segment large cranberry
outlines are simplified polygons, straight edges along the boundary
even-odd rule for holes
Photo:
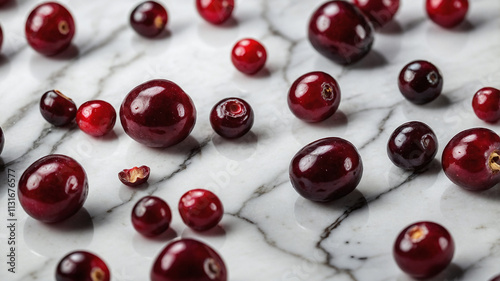
[[[103,260],[98,256],[92,253],[85,251],[74,251],[62,258],[58,264],[56,270],[56,281],[107,281],[111,280],[109,268]]]
[[[484,87],[477,91],[474,96],[472,101],[472,105],[474,112],[478,118],[487,122],[495,122],[500,120],[500,90],[492,87]]]
[[[168,147],[177,144],[186,138],[190,133],[195,125],[196,117],[196,109],[190,97],[176,84],[168,80],[156,79],[141,84],[136,87],[127,95],[122,103],[120,110],[120,117],[121,123],[126,133],[132,138],[138,142],[151,147]]]
[[[460,24],[465,19],[469,6],[468,0],[426,0],[426,10],[429,17],[433,22],[443,27],[448,28],[452,28]]]
[[[77,108],[75,104],[72,99],[66,96],[57,90],[51,90],[44,93],[41,98],[39,106],[41,114],[47,121],[55,126],[63,126],[68,124],[74,121],[77,113]]]
[[[354,4],[364,13],[373,25],[378,28],[382,27],[392,20],[399,8],[400,0],[354,0]]]

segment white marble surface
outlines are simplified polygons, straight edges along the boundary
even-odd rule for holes
[[[170,16],[167,35],[153,41],[141,38],[128,26],[128,14],[138,1],[62,1],[75,16],[77,30],[73,47],[62,56],[47,59],[29,48],[24,38],[24,22],[29,12],[39,1],[18,0],[0,11],[0,21],[5,37],[0,59],[1,126],[6,136],[6,143],[1,158],[5,164],[0,180],[0,281],[53,280],[55,265],[64,254],[75,249],[87,249],[100,255],[108,264],[114,281],[147,280],[154,257],[167,242],[175,237],[195,237],[213,246],[225,259],[231,280],[340,280],[411,280],[396,267],[391,254],[394,238],[404,226],[419,220],[434,220],[448,228],[457,243],[452,266],[434,280],[485,280],[500,272],[500,187],[481,193],[465,192],[451,183],[440,169],[440,157],[443,147],[453,135],[466,128],[482,126],[499,131],[499,125],[482,123],[473,113],[470,105],[473,92],[484,86],[500,87],[500,2],[496,0],[472,0],[466,23],[452,31],[441,29],[426,18],[422,0],[404,0],[395,21],[376,35],[374,47],[368,57],[355,65],[344,67],[333,64],[314,51],[306,37],[306,25],[310,15],[322,0],[238,0],[232,23],[222,27],[211,26],[197,15],[193,1],[163,0]],[[197,123],[191,136],[179,145],[163,150],[147,148],[129,139],[118,122],[111,135],[101,139],[91,137],[78,130],[51,127],[39,114],[38,100],[45,91],[56,88],[72,98],[78,105],[90,99],[104,99],[118,109],[124,96],[136,85],[152,78],[166,78],[179,84],[193,99],[198,111]],[[7,272],[7,169],[14,169],[16,180],[34,160],[51,153],[63,153],[76,159],[85,167],[90,183],[90,193],[82,211],[62,224],[46,225],[29,218],[18,203],[16,207],[16,274]],[[356,191],[341,200],[326,204],[316,204],[301,198],[293,189],[287,176],[290,158],[305,144],[325,136],[340,136],[357,145],[364,163],[364,175]],[[285,102],[288,88],[296,77],[313,70],[326,71],[336,78],[342,90],[342,99],[338,113],[324,123],[312,125],[300,121],[291,114]],[[440,143],[438,155],[428,171],[418,175],[403,171],[392,165],[386,154],[386,142],[393,129],[409,120],[421,120],[434,128]],[[437,65],[445,78],[443,96],[427,106],[416,106],[404,100],[397,88],[396,77],[404,64],[416,59],[428,59]],[[195,233],[184,226],[176,209],[180,196],[191,188],[207,188],[219,195],[225,207],[225,215],[219,227],[208,233]],[[231,142],[214,135],[207,119],[212,105],[226,96],[241,96],[253,106],[256,118],[252,131],[239,141]],[[135,232],[130,223],[131,208],[138,198],[152,193],[165,199],[174,211],[171,229],[160,239],[145,239]],[[233,44],[244,36],[258,38],[268,49],[267,69],[252,77],[237,73],[228,58]],[[142,164],[150,165],[152,172],[148,187],[136,190],[123,186],[116,177],[121,169]]]

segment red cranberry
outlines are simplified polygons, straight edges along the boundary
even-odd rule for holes
[[[165,232],[169,228],[172,218],[171,211],[167,203],[159,197],[151,196],[146,196],[139,200],[135,205],[132,211],[132,225],[138,232],[145,236],[152,237],[157,236]]]
[[[216,226],[222,219],[224,211],[222,203],[216,195],[208,190],[200,189],[194,189],[185,193],[180,199],[178,207],[182,219],[187,226],[197,231],[203,231],[208,230]]]
[[[498,275],[496,276],[489,280],[492,281],[500,281],[500,275]]]
[[[232,13],[234,6],[234,0],[196,0],[196,7],[198,12],[201,16],[203,18],[207,21],[213,24],[219,24],[223,23],[229,19]]]
[[[217,252],[207,245],[199,241],[192,239],[181,239],[170,243],[159,254],[154,263],[150,275],[151,281],[164,281],[185,280],[208,281],[227,281],[227,271],[224,262]]]
[[[456,26],[462,22],[465,18],[469,7],[468,0],[426,0],[426,10],[429,17],[432,21],[441,26],[447,28],[452,28]]]
[[[73,18],[70,12],[65,7],[58,3],[54,2],[46,2],[39,5],[30,13],[26,22],[25,31],[27,40],[30,46],[36,51],[44,55],[49,56],[55,55],[65,50],[70,44],[75,32],[75,26]]]
[[[18,193],[20,203],[26,213],[35,219],[45,222],[58,222],[70,217],[78,211],[83,205],[87,197],[88,191],[88,183],[86,173],[80,164],[70,157],[63,155],[54,154],[43,157],[36,161],[27,168],[22,175],[19,182]]]
[[[226,98],[217,103],[211,110],[210,121],[212,127],[216,133],[225,138],[237,138],[246,134],[252,127],[254,120],[254,115],[253,110],[249,104],[242,99],[236,98]]]
[[[450,263],[453,257],[455,248],[453,239],[448,231],[442,226],[436,223],[424,221],[412,224],[405,228],[398,236],[394,244],[393,253],[394,258],[399,267],[406,273],[416,279],[429,278],[436,275],[445,269]]]
[[[138,142],[151,147],[168,147],[177,144],[186,138],[190,133],[195,125],[196,117],[196,109],[190,97],[177,85],[171,81],[158,79],[146,82],[134,88],[125,98],[120,109],[120,115],[121,123],[126,133],[132,138]]]
[[[293,158],[290,164],[289,170],[289,174],[292,185],[299,194],[305,198],[313,201],[326,202],[340,198],[350,193],[355,189],[362,177],[363,167],[361,158],[356,149],[351,143],[343,139],[335,137],[330,137],[315,141],[307,145],[298,152]]]
[[[2,153],[4,146],[5,140],[3,131],[0,127],[0,154]]]
[[[158,36],[164,29],[168,21],[168,15],[166,9],[162,5],[157,2],[153,1],[145,1],[136,6],[132,12],[130,16],[130,23],[133,29],[139,34],[145,37],[150,37],[150,38]]]
[[[400,91],[406,99],[415,104],[419,105],[429,103],[438,97],[441,93],[443,85],[443,78],[436,66],[427,61],[418,60],[409,63],[400,71],[398,82],[398,86]]]
[[[309,40],[314,48],[324,56],[339,64],[346,65],[358,61],[366,55],[370,50],[374,41],[373,29],[361,11],[352,4],[344,1],[335,0],[337,1],[329,1],[320,6],[313,14],[309,22],[308,35]]]
[[[94,100],[83,103],[78,109],[76,116],[76,121],[80,129],[84,132],[90,135],[95,137],[99,137],[111,132],[115,124],[116,120],[116,112],[112,105],[105,101],[99,100]]]
[[[125,169],[120,172],[119,171],[118,177],[121,182],[126,185],[132,187],[136,187],[145,183],[146,183],[149,178],[150,174],[150,168],[147,166],[142,166],[138,167],[134,167],[130,169]]]
[[[63,94],[57,90],[51,90],[44,93],[41,98],[40,103],[40,111],[45,120],[55,126],[64,126],[70,123],[76,118],[77,108],[73,100]]]
[[[394,130],[394,131],[390,137],[387,146],[387,152],[390,159],[395,165],[403,169],[412,170],[419,170],[426,167],[434,158],[437,152],[438,144],[437,137],[430,127],[423,123],[418,121],[411,121],[403,124]]]
[[[57,266],[56,273],[56,281],[110,281],[110,272],[105,262],[101,258],[94,254],[86,251],[74,251],[63,257]]]
[[[400,0],[354,0],[354,4],[364,13],[373,25],[378,28],[382,27],[392,20],[399,8]]]
[[[480,119],[487,122],[495,122],[500,120],[500,90],[492,87],[484,87],[476,92],[474,96],[472,101],[472,105],[474,112],[477,116]]]
[[[288,105],[293,114],[297,117],[307,122],[317,122],[324,121],[335,113],[339,106],[341,98],[340,89],[335,79],[326,73],[317,71],[315,72],[306,73],[294,81],[288,93]]]
[[[232,50],[231,57],[232,62],[235,67],[241,72],[246,74],[251,75],[256,73],[264,67],[267,58],[267,54],[266,50],[263,45],[259,42],[253,39],[246,38],[239,41],[235,44]]]
[[[452,138],[443,150],[442,159],[442,166],[445,173],[451,181],[465,189],[475,191],[485,190],[490,188],[500,182],[500,137],[494,132],[485,128],[472,128],[459,133]]]

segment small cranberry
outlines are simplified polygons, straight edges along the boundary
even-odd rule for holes
[[[381,28],[382,27],[392,20],[399,8],[400,0],[354,0],[354,4],[363,12],[373,25],[377,28]]]
[[[406,99],[415,104],[422,105],[430,102],[436,99],[441,93],[443,86],[443,79],[439,70],[431,62],[420,60],[419,60],[408,63],[401,71],[398,80],[398,86],[400,91]]]
[[[197,231],[206,231],[216,226],[222,219],[224,211],[222,203],[216,195],[208,190],[200,189],[194,189],[185,193],[180,199],[178,207],[182,219],[187,226]]]
[[[210,121],[212,127],[216,133],[225,138],[237,138],[243,136],[250,130],[253,125],[254,119],[254,115],[253,110],[249,104],[242,99],[236,98],[226,98],[217,103],[211,110]]]
[[[458,25],[463,22],[466,16],[469,6],[468,0],[426,0],[426,10],[429,17],[433,22],[445,28],[452,28]]]
[[[92,253],[85,251],[75,251],[70,253],[61,259],[57,266],[55,276],[57,281],[110,281],[110,272],[105,262],[98,256]]]
[[[79,128],[84,132],[90,135],[95,137],[99,137],[107,134],[112,131],[116,121],[116,112],[112,105],[105,101],[99,100],[94,100],[83,103],[78,109],[76,116],[76,121]]]
[[[157,236],[165,232],[169,228],[172,218],[171,211],[167,203],[159,197],[153,196],[147,196],[140,199],[133,208],[131,218],[132,216],[132,224],[136,231],[147,237],[152,237]]]
[[[55,126],[63,126],[67,125],[75,120],[77,111],[77,108],[73,100],[63,94],[57,90],[50,90],[43,94],[40,100],[40,111],[45,120]]]
[[[150,276],[151,281],[164,281],[185,280],[208,281],[227,281],[227,270],[224,262],[217,252],[207,245],[197,240],[185,238],[169,243],[160,253],[153,265]]]
[[[253,39],[246,38],[239,41],[235,44],[232,50],[231,57],[232,62],[236,69],[245,74],[252,75],[256,73],[263,68],[267,59],[267,54],[266,50],[263,45],[259,42]]]
[[[139,167],[134,167],[130,169],[125,169],[120,172],[119,171],[118,177],[121,182],[126,185],[132,187],[136,187],[145,183],[149,179],[150,173],[150,168],[144,165]]]
[[[500,120],[500,90],[492,87],[484,87],[476,92],[474,96],[472,101],[472,105],[474,112],[478,118],[484,121],[494,123]]]
[[[196,0],[196,7],[198,12],[202,18],[209,22],[213,24],[221,24],[228,20],[232,13],[234,6],[234,0]]]
[[[0,155],[2,152],[4,147],[5,139],[3,131],[0,126]]]
[[[130,23],[133,29],[139,34],[145,37],[149,37],[150,38],[158,36],[165,28],[168,21],[168,15],[166,10],[160,3],[153,1],[145,1],[136,6],[130,15]]]
[[[27,40],[30,46],[36,51],[44,55],[49,56],[55,55],[65,50],[70,44],[75,32],[75,26],[73,18],[70,12],[65,7],[58,3],[54,2],[46,2],[39,5],[30,13],[26,22],[25,31]]]

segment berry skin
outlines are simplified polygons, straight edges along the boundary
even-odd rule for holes
[[[292,185],[299,194],[305,198],[313,201],[322,202],[328,202],[345,196],[354,190],[357,186],[362,177],[363,169],[362,160],[355,147],[349,142],[343,139],[335,137],[330,137],[315,141],[307,145],[298,152],[293,158],[290,164],[289,170],[289,174]]]
[[[236,98],[225,98],[219,102],[212,108],[210,116],[210,123],[214,131],[222,137],[230,139],[237,138],[242,136],[249,132],[253,125],[254,121],[254,115],[253,110],[249,104],[242,99]]]
[[[131,12],[129,21],[133,29],[140,35],[151,38],[158,36],[165,28],[168,21],[168,14],[166,10],[162,5],[157,2],[153,1],[145,1],[136,6],[132,12]]]
[[[354,0],[354,4],[363,12],[373,25],[374,27],[378,28],[382,27],[392,20],[399,8],[400,0]]]
[[[419,60],[408,63],[401,71],[398,80],[398,86],[400,91],[406,99],[415,104],[420,105],[428,103],[436,99],[441,93],[443,86],[443,79],[439,70],[431,62],[420,60]]]
[[[58,264],[56,270],[56,281],[110,281],[110,272],[105,262],[101,258],[94,254],[86,251],[74,251],[62,258]]]
[[[138,167],[134,167],[130,169],[125,169],[120,172],[119,171],[118,177],[121,182],[126,185],[130,187],[136,187],[146,183],[149,178],[150,174],[150,168],[147,166],[142,166]]]
[[[472,101],[472,105],[474,112],[478,118],[484,121],[492,123],[497,122],[500,118],[500,90],[492,87],[484,87],[476,92],[474,96]]]
[[[54,154],[43,157],[36,161],[27,168],[22,175],[19,181],[18,193],[19,201],[24,210],[32,217],[40,221],[49,223],[58,222],[70,217],[78,211],[83,205],[87,197],[88,191],[88,183],[86,173],[80,164],[70,157],[63,155]]]
[[[154,262],[150,275],[151,281],[178,281],[182,280],[197,281],[227,281],[227,270],[224,262],[217,252],[207,245],[199,241],[192,239],[181,239],[170,243],[162,250]]]
[[[34,50],[46,56],[52,56],[62,52],[70,45],[75,32],[75,26],[73,18],[70,12],[65,7],[58,3],[54,2],[46,2],[39,5],[30,13],[26,22],[25,29],[26,37],[29,44]]]
[[[3,131],[0,127],[0,155],[2,152],[4,147],[5,141],[5,139]]]
[[[75,120],[77,112],[77,108],[73,100],[63,94],[57,90],[50,90],[43,94],[40,100],[40,111],[45,120],[55,126],[64,126],[69,124]]]
[[[466,16],[469,6],[468,0],[426,0],[426,11],[430,19],[435,23],[445,28],[452,28],[458,25],[463,22]]]
[[[180,199],[178,207],[182,219],[187,226],[197,231],[206,231],[216,226],[222,219],[224,211],[222,203],[216,195],[208,190],[200,189],[194,189],[185,193]]]
[[[190,133],[194,127],[196,119],[196,109],[190,97],[176,84],[168,80],[156,79],[141,84],[136,87],[127,95],[122,103],[120,110],[120,115],[121,123],[125,131],[130,137],[138,142],[151,147],[167,147],[175,145],[185,139]]]
[[[232,12],[234,8],[234,0],[196,0],[196,7],[198,12],[202,18],[209,22],[213,24],[221,24],[228,20],[231,16]]]
[[[292,85],[288,93],[288,105],[293,114],[298,118],[307,122],[320,122],[325,120],[335,113],[339,106],[341,98],[341,94],[339,86],[335,79],[326,73],[317,71],[318,72],[310,72],[303,75],[296,79]]]
[[[100,137],[105,135],[112,131],[116,121],[116,112],[112,105],[105,101],[99,100],[94,100],[83,103],[79,108],[76,115],[76,121],[79,128],[84,132],[92,136],[96,137]]]
[[[266,50],[262,44],[254,39],[247,38],[239,41],[235,44],[232,50],[231,54],[231,58],[232,62],[236,69],[245,74],[252,75],[256,73],[263,68],[267,59],[267,54]]]
[[[132,213],[132,224],[136,231],[147,237],[152,237],[157,236],[165,232],[169,228],[172,218],[171,211],[167,203],[159,197],[151,196],[147,196],[140,199],[133,208]]]
[[[400,269],[412,277],[418,279],[430,278],[441,272],[450,264],[454,254],[455,247],[453,239],[450,234],[445,228],[438,224],[433,222],[424,221],[412,224],[405,228],[398,236],[394,244],[393,251],[393,256]]]

